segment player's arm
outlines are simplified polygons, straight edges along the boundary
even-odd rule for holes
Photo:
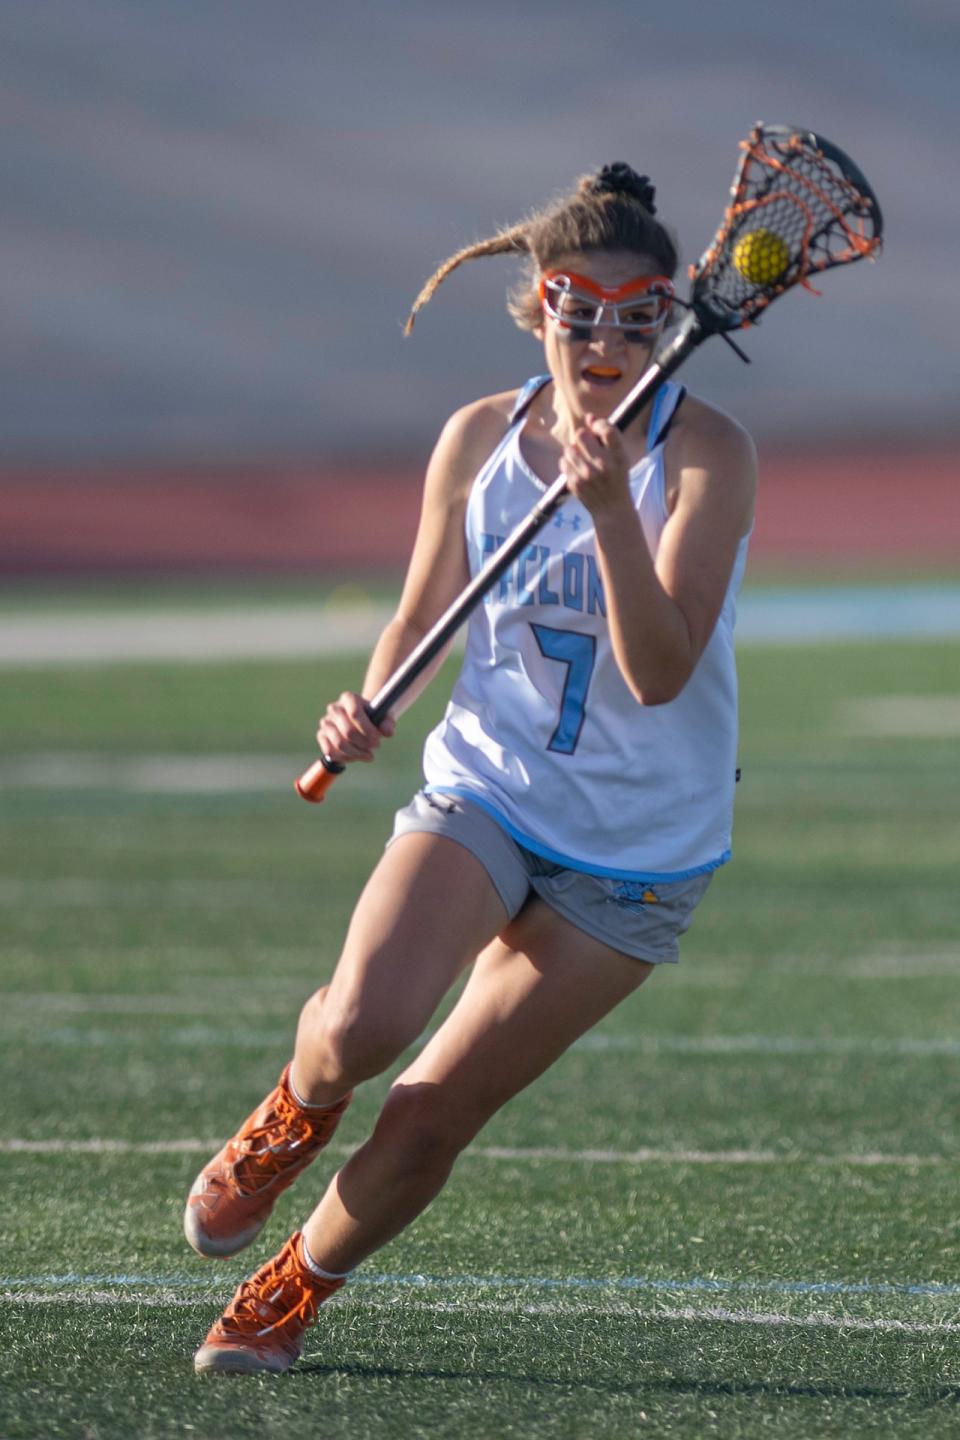
[[[664,450],[669,512],[655,559],[650,555],[629,490],[610,481],[625,462],[620,434],[604,424],[597,426],[600,447],[612,452],[616,463],[607,462],[607,494],[591,498],[613,650],[625,681],[641,704],[667,703],[681,693],[709,639],[721,610],[740,541],[752,522],[756,485],[756,456],[751,438],[730,418],[691,397]]]
[[[428,466],[417,535],[397,611],[382,633],[368,662],[362,693],[346,692],[330,705],[319,723],[317,737],[322,753],[341,764],[358,760],[371,761],[382,737],[394,733],[394,715],[388,716],[379,728],[371,723],[364,707],[416,647],[467,584],[469,576],[464,527],[466,504],[475,475],[502,435],[514,396],[507,394],[476,402],[455,413],[444,427]],[[410,707],[442,664],[447,650],[438,655],[398,702],[395,715]]]

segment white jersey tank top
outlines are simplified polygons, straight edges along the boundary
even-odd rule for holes
[[[636,701],[619,672],[611,647],[592,522],[586,508],[570,497],[470,617],[463,666],[443,719],[427,739],[423,760],[427,789],[460,795],[481,805],[526,849],[572,869],[628,880],[675,881],[713,870],[730,859],[737,738],[737,686],[733,642],[736,598],[746,561],[747,536],[741,542],[720,617],[696,668],[677,699],[649,708]],[[473,483],[465,517],[470,573],[475,574],[548,488],[527,465],[519,444],[528,401],[550,378],[541,376],[521,391],[515,419]],[[667,515],[663,463],[664,436],[684,390],[668,382],[657,393],[648,428],[648,452],[630,471],[630,485],[648,547],[655,558]]]

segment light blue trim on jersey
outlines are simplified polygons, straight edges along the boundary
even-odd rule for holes
[[[686,393],[685,387],[674,382],[666,381],[659,386],[654,398],[648,424],[646,440],[648,452],[653,452],[660,440],[661,430],[668,424],[674,412]],[[509,424],[510,429],[524,419],[536,395],[552,381],[553,376],[548,373],[533,377],[524,383],[517,395],[511,414]]]
[[[622,871],[595,865],[569,857],[542,844],[517,829],[497,808],[475,791],[467,787],[428,785],[424,787],[424,794],[447,794],[473,803],[490,815],[522,847],[547,860],[571,870],[611,879],[637,882],[666,883],[689,880],[718,869],[732,859],[732,852],[729,848],[717,859],[686,870],[671,872],[644,871],[640,872]]]
[[[685,387],[674,382],[666,381],[661,384],[654,398],[648,426],[647,441],[648,453],[652,453],[661,441],[661,431],[667,426],[680,403],[687,393]]]
[[[659,434],[660,426],[660,417],[664,402],[668,395],[679,388],[669,382],[664,382],[657,391],[654,398],[649,420],[646,440],[648,453],[655,448]]]
[[[524,419],[534,398],[554,378],[548,373],[533,377],[524,383],[517,395],[510,417],[509,425],[511,429],[519,420]]]

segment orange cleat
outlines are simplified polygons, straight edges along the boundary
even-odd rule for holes
[[[220,1319],[214,1324],[193,1360],[196,1373],[285,1373],[300,1357],[306,1330],[315,1323],[319,1306],[344,1284],[346,1279],[324,1279],[311,1272],[303,1259],[301,1232],[296,1232],[277,1255],[240,1286]]]
[[[190,1190],[184,1214],[184,1233],[189,1243],[201,1255],[210,1258],[228,1258],[250,1244],[266,1222],[276,1200],[330,1140],[351,1098],[349,1094],[329,1109],[303,1109],[294,1099],[288,1087],[289,1065],[284,1070],[277,1085],[226,1145],[202,1170]]]

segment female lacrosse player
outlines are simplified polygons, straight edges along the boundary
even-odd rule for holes
[[[200,1371],[283,1371],[296,1361],[319,1304],[344,1284],[350,1271],[414,1220],[442,1188],[457,1157],[491,1116],[646,979],[657,964],[670,962],[715,869],[729,858],[736,741],[736,688],[731,630],[754,504],[755,466],[752,442],[730,418],[668,383],[624,435],[606,419],[647,368],[670,311],[677,252],[655,215],[653,186],[622,164],[582,180],[570,198],[449,259],[426,284],[413,314],[454,267],[477,256],[525,253],[531,269],[509,305],[516,322],[541,340],[548,373],[521,389],[471,403],[447,422],[429,466],[420,526],[399,608],[373,651],[362,694],[375,693],[562,469],[572,497],[471,617],[463,667],[445,716],[426,742],[424,790],[397,816],[392,839],[359,900],[334,977],[302,1009],[294,1056],[276,1088],[196,1179],[185,1211],[186,1237],[204,1256],[230,1256],[254,1240],[277,1198],[329,1139],[356,1085],[384,1070],[419,1038],[458,973],[473,967],[459,1001],[391,1089],[371,1135],[338,1172],[306,1224],[237,1293],[195,1357]],[[393,719],[373,727],[360,694],[343,694],[318,724],[320,751],[340,764],[372,760]]]

